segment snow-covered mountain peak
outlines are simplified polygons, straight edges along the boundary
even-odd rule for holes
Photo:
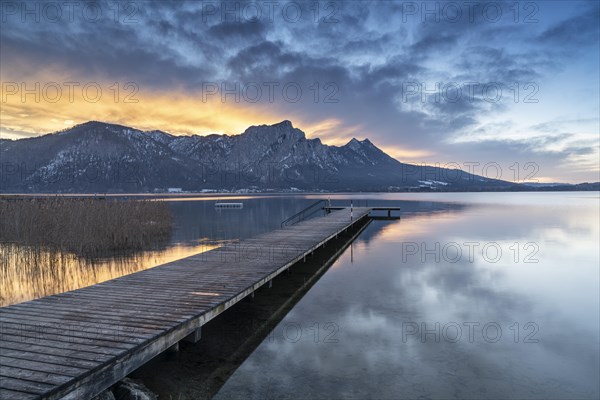
[[[443,185],[448,179],[428,179],[431,174],[443,174],[443,169],[430,169],[425,174],[425,167],[411,166],[411,174],[406,173],[408,167],[385,153],[366,139],[361,141],[354,138],[342,147],[325,145],[318,138],[306,139],[304,132],[294,127],[290,121],[285,120],[276,124],[253,126],[238,135],[176,136],[160,131],[144,131],[120,125],[91,121],[58,133],[27,139],[0,142],[0,151],[4,162],[24,168],[5,178],[2,191],[92,191],[150,191],[173,187],[181,187],[187,190],[254,188],[267,189],[287,189],[291,187],[312,190],[388,190],[392,188],[420,188],[427,179],[433,182],[430,188],[454,189],[456,184]],[[470,185],[495,187],[508,184],[467,174],[459,182],[460,188]]]

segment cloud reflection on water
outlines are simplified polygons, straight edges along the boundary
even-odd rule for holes
[[[599,393],[598,302],[598,209],[596,200],[590,197],[585,204],[560,201],[554,204],[480,204],[428,215],[415,214],[394,222],[374,221],[279,325],[280,329],[291,322],[305,326],[333,322],[339,326],[339,343],[316,343],[310,334],[296,342],[285,340],[266,340],[242,365],[219,392],[217,398],[415,398],[420,396],[438,398],[597,398]],[[438,263],[431,255],[423,261],[420,255],[403,260],[402,245],[408,241],[434,248],[434,243],[495,242],[507,253],[494,264],[476,252],[472,261],[465,257],[453,263],[442,258]],[[438,322],[442,328],[450,323],[462,326],[462,337],[452,344],[450,334],[426,335],[418,334],[403,336],[409,323],[432,330]],[[523,253],[515,260],[509,247],[515,242],[522,244],[532,242],[538,244],[537,263],[524,262]],[[485,336],[482,328],[488,322],[502,328],[502,336],[494,343],[495,330],[490,328]],[[475,323],[473,341],[469,340],[468,322]],[[526,339],[537,339],[539,343],[524,343]]]

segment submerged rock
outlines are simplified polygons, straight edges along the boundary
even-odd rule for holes
[[[149,390],[143,383],[135,381],[129,378],[125,378],[114,386],[113,391],[115,400],[157,400],[158,396]]]

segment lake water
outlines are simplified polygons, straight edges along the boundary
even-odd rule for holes
[[[375,398],[441,398],[597,399],[600,395],[598,379],[600,373],[599,266],[600,197],[597,192],[561,193],[387,194],[331,195],[332,202],[347,205],[350,199],[376,205],[392,204],[402,207],[400,221],[373,221],[324,273],[293,302],[263,336],[235,329],[232,338],[247,343],[251,334],[256,342],[237,353],[237,361],[228,367],[232,371],[216,378],[211,374],[229,361],[217,353],[210,365],[205,364],[206,353],[214,351],[209,327],[199,344],[184,349],[177,358],[160,358],[138,373],[148,386],[167,399],[211,397],[215,392],[218,399]],[[109,259],[86,266],[80,260],[63,267],[68,284],[53,284],[53,274],[38,273],[41,280],[6,263],[2,269],[3,297],[10,303],[64,290],[149,267],[235,239],[247,237],[279,227],[281,221],[322,196],[263,196],[242,198],[244,209],[215,211],[212,198],[170,202],[176,219],[176,229],[168,247],[125,259]],[[216,331],[225,330],[224,326],[259,311],[260,293],[255,303],[248,302],[232,317],[224,317]],[[206,381],[212,379],[212,391],[206,391]]]
[[[324,398],[462,398],[557,398],[599,398],[599,193],[495,194],[397,195],[402,198],[461,203],[462,207],[430,212],[404,212],[401,221],[374,221],[290,312],[224,385],[216,398]]]

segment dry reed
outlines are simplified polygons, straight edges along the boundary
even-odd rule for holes
[[[167,204],[163,202],[85,198],[69,198],[53,197],[46,198],[0,199],[0,242],[31,246],[42,246],[53,249],[73,252],[82,256],[101,256],[116,252],[143,250],[165,242],[169,237],[172,230],[172,216]]]

